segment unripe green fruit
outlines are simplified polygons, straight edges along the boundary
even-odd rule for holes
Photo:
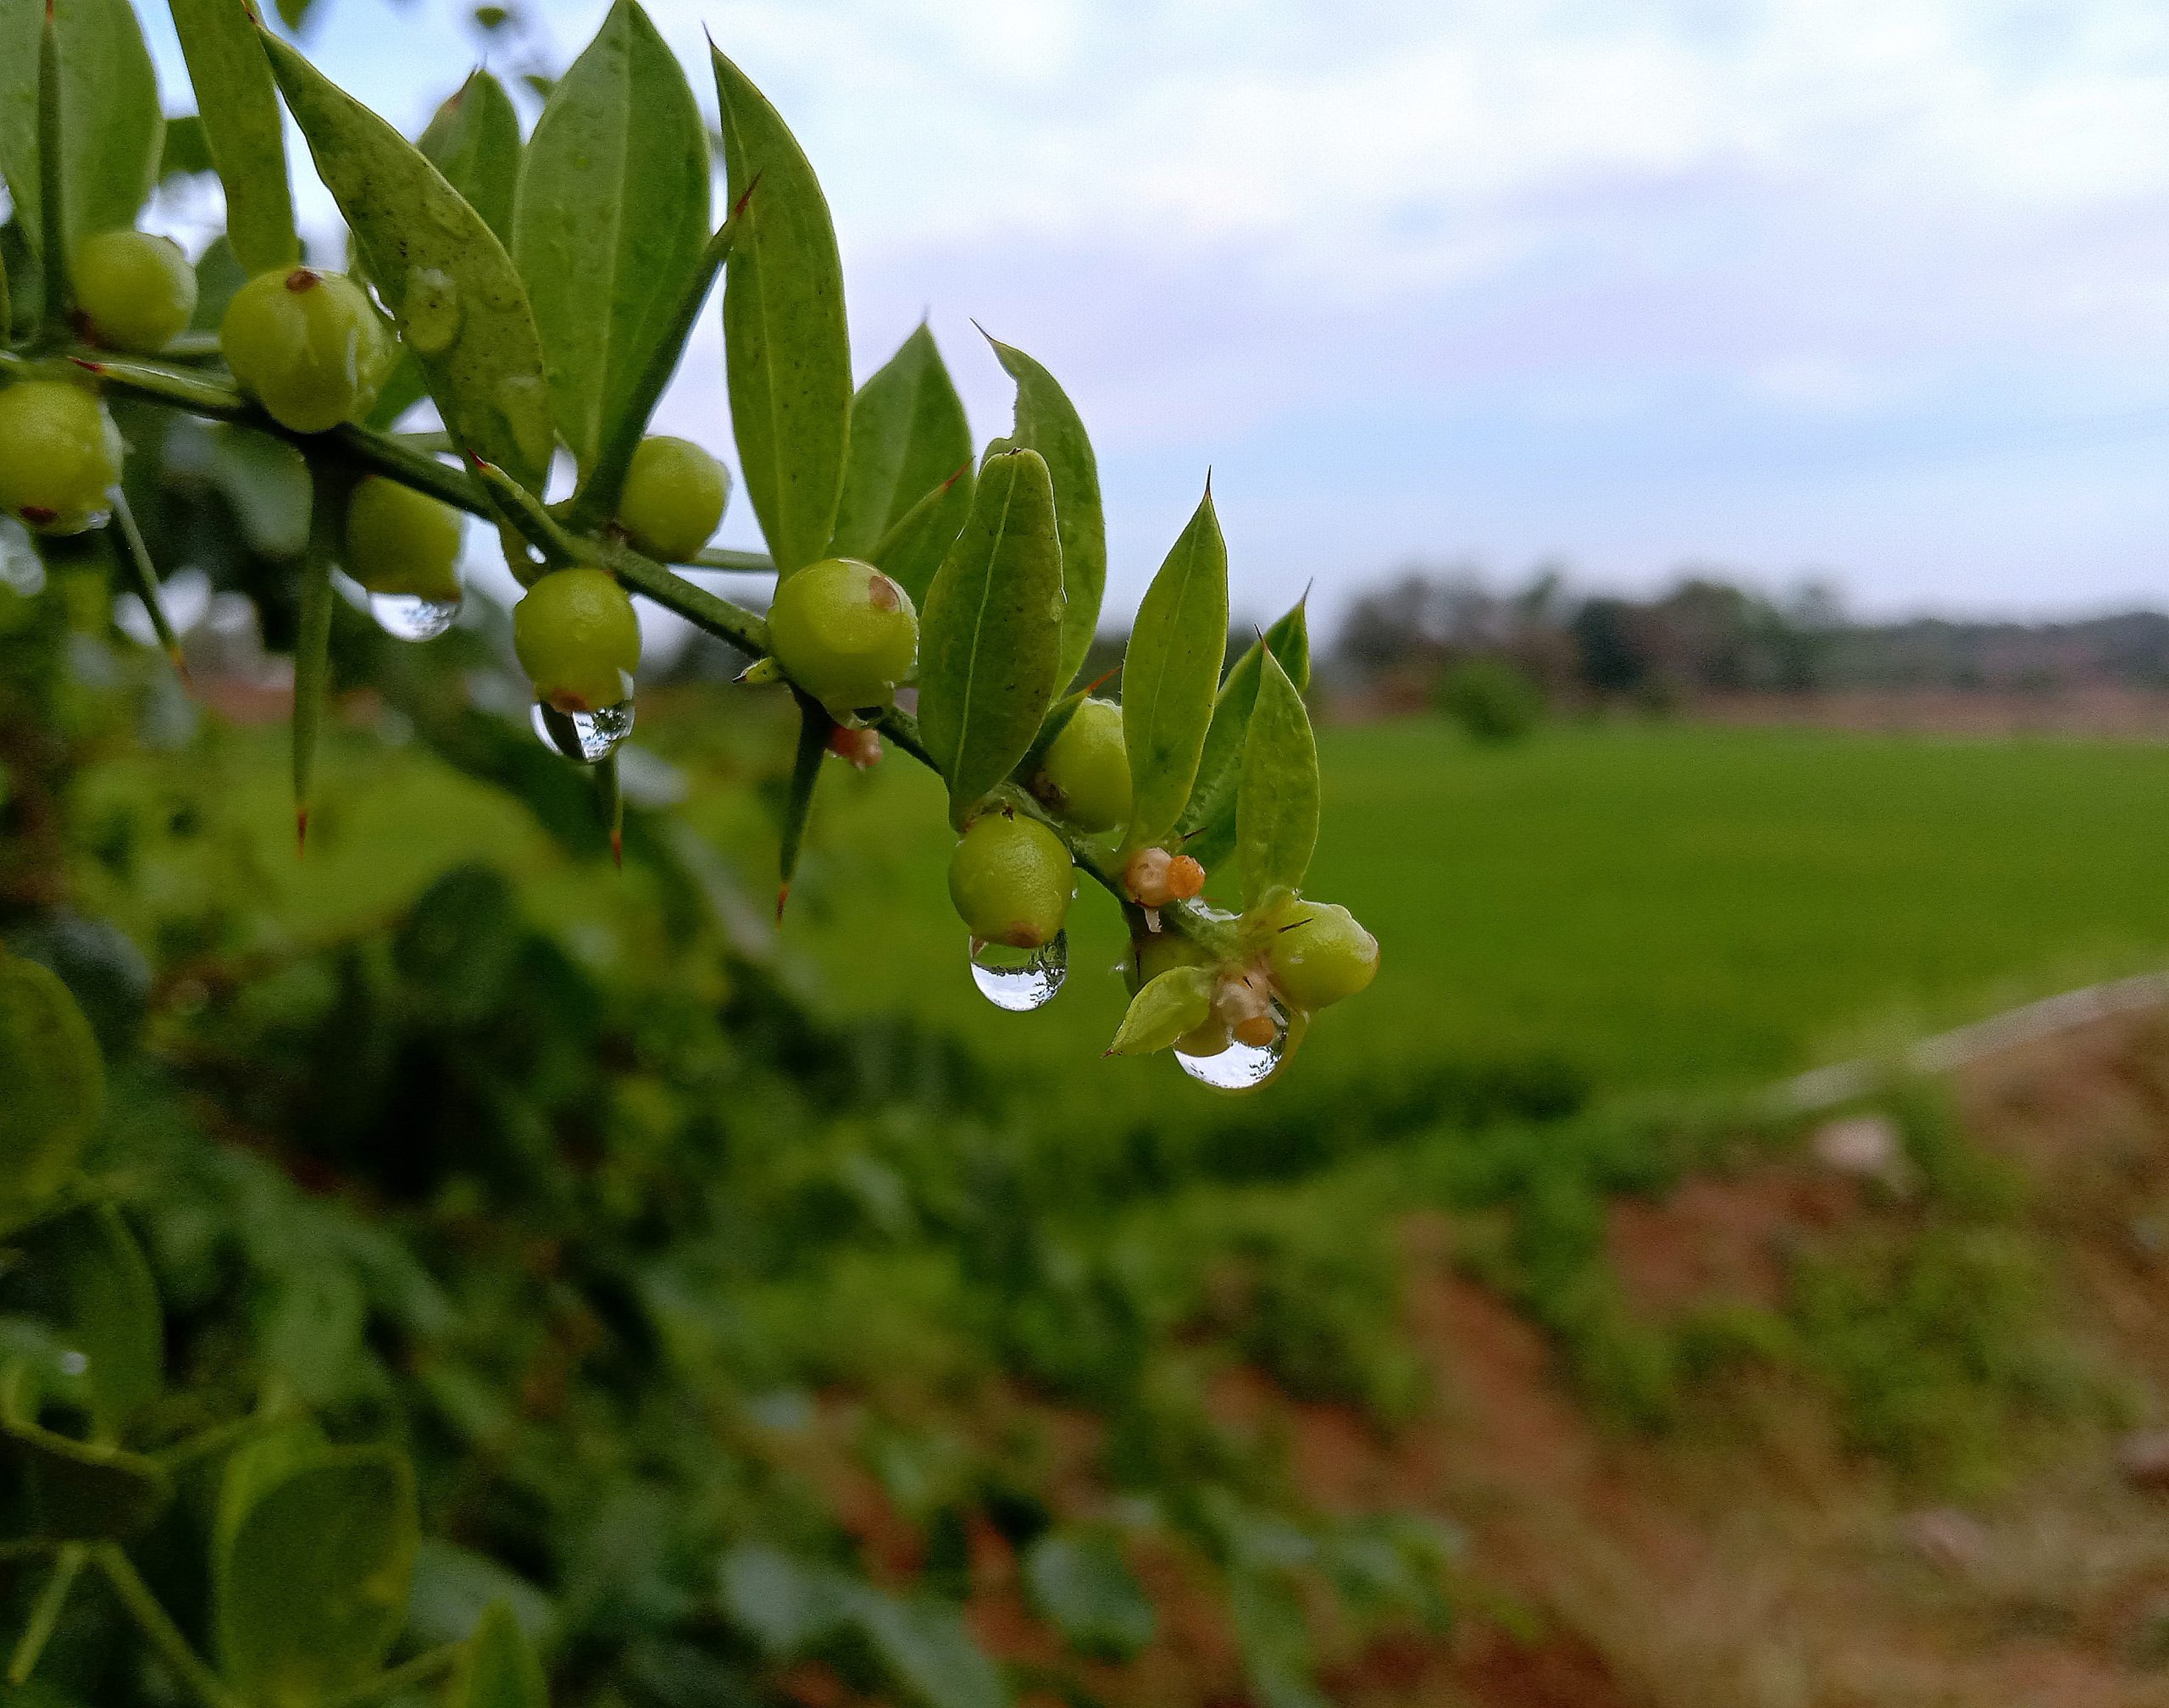
[[[435,602],[453,602],[462,597],[458,568],[463,538],[462,518],[457,510],[381,475],[364,477],[352,493],[347,517],[344,563],[350,576],[372,593],[411,596]]]
[[[103,519],[110,509],[109,492],[119,478],[123,446],[118,431],[97,394],[66,380],[25,380],[0,389],[0,507],[42,533],[77,533]]]
[[[1126,983],[1132,995],[1152,979],[1179,967],[1207,965],[1212,957],[1190,938],[1173,930],[1145,933],[1133,938],[1131,956],[1123,970]]]
[[[655,435],[644,438],[633,452],[619,503],[618,520],[635,547],[647,556],[666,563],[688,562],[710,541],[719,524],[729,496],[729,476],[724,466],[699,445],[679,437]]]
[[[260,274],[241,286],[228,306],[220,330],[221,348],[236,378],[280,424],[296,432],[320,432],[362,418],[374,402],[393,354],[388,337],[362,287],[344,275],[296,267]]]
[[[1120,707],[1108,702],[1089,698],[1081,704],[1047,749],[1040,778],[1045,796],[1057,812],[1084,831],[1096,834],[1128,822],[1132,804],[1132,782]]]
[[[124,229],[102,232],[86,240],[75,251],[70,272],[76,308],[96,342],[114,350],[157,354],[190,324],[197,298],[197,276],[180,248],[171,238]]]
[[[1378,942],[1345,907],[1298,901],[1277,921],[1268,951],[1272,979],[1289,1002],[1312,1012],[1362,991],[1374,979],[1380,957]]]
[[[1021,949],[1036,948],[1050,942],[1062,930],[1076,890],[1075,872],[1065,846],[1048,828],[1035,820],[996,812],[986,813],[968,826],[952,856],[949,873],[950,896],[974,937]]]
[[[833,557],[809,565],[781,582],[768,616],[771,652],[790,680],[840,718],[861,711],[885,710],[893,703],[896,685],[911,676],[917,660],[918,618],[912,599],[896,582],[868,563]]]
[[[637,668],[641,650],[638,621],[630,598],[611,576],[598,569],[581,567],[556,570],[540,580],[514,608],[514,640],[517,656],[533,683],[537,697],[563,712],[598,712],[623,702],[628,694],[624,678]]]

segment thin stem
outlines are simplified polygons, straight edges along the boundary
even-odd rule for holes
[[[158,578],[143,537],[121,487],[116,484],[108,493],[114,515],[119,527],[139,594],[159,641],[177,674],[186,684],[190,678],[180,642],[164,606]]]
[[[687,567],[728,572],[775,574],[777,567],[768,554],[729,548],[709,547],[696,553]]]
[[[327,1701],[323,1708],[360,1708],[432,1681],[450,1672],[458,1664],[466,1644],[452,1644],[426,1651]]]
[[[230,1692],[171,1619],[118,1544],[97,1544],[92,1557],[125,1610],[187,1689],[204,1708],[242,1708],[237,1698]]]
[[[672,573],[669,569],[621,544],[606,550],[602,563],[614,573],[622,584],[724,640],[754,658],[760,658],[768,652],[768,627],[763,618]]]
[[[9,1685],[19,1688],[28,1682],[43,1653],[88,1555],[87,1544],[71,1542],[62,1545],[53,1572],[41,1591],[30,1619],[12,1656],[7,1676]]]
[[[40,242],[43,294],[42,319],[47,335],[56,341],[66,338],[68,291],[59,53],[56,23],[50,3],[45,8],[41,40],[38,90]]]

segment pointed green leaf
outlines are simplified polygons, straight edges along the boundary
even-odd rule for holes
[[[723,321],[729,400],[746,491],[780,574],[787,575],[822,557],[834,532],[846,458],[852,388],[840,263],[828,205],[808,163],[774,107],[719,50],[713,53],[729,197],[742,224],[726,268]]]
[[[445,1708],[549,1708],[546,1680],[535,1649],[508,1605],[497,1601],[488,1609],[467,1643],[451,1687]]]
[[[0,952],[0,1228],[50,1199],[72,1175],[103,1105],[103,1063],[92,1029],[65,985],[47,968]]]
[[[1068,686],[1081,667],[1095,637],[1104,592],[1107,566],[1104,519],[1096,457],[1080,417],[1059,385],[1041,364],[1021,350],[989,338],[999,361],[1018,384],[1011,445],[1037,451],[1048,463],[1059,522],[1067,607],[1057,689]]]
[[[225,191],[227,235],[236,256],[251,274],[295,264],[300,256],[290,191],[282,113],[247,0],[171,0],[172,14],[195,91],[204,141]]]
[[[1265,654],[1249,724],[1238,795],[1237,840],[1242,873],[1244,906],[1248,908],[1277,886],[1299,890],[1314,851],[1319,818],[1319,775],[1314,738],[1303,700],[1276,656]]]
[[[852,405],[848,452],[831,553],[874,562],[919,602],[970,509],[973,444],[963,407],[928,326],[922,322],[890,360],[860,388]],[[919,513],[909,533],[899,535],[898,524],[915,512]]]
[[[1008,774],[1032,744],[1055,690],[1063,613],[1060,550],[1048,467],[1038,454],[1028,450],[996,453],[982,467],[970,514],[929,589],[922,622],[919,718],[923,736],[950,789],[951,819],[960,827],[969,808]]]
[[[68,0],[53,11],[58,44],[62,192],[66,202],[63,229],[71,243],[103,230],[131,225],[156,180],[162,149],[164,121],[154,69],[130,0]],[[19,217],[34,241],[40,241],[42,228],[38,108],[39,45],[46,10],[44,0],[0,0],[0,164]]]
[[[547,360],[557,426],[583,472],[591,468],[604,441],[621,430],[636,387],[708,237],[711,159],[705,126],[677,60],[635,0],[616,0],[596,37],[552,91],[521,164],[512,247],[529,292]]]
[[[1207,967],[1185,966],[1171,968],[1146,983],[1133,999],[1107,1053],[1110,1055],[1141,1055],[1171,1048],[1175,1041],[1205,1022],[1209,1015],[1215,973]]]
[[[1176,828],[1185,851],[1210,869],[1233,851],[1236,801],[1243,752],[1264,652],[1270,649],[1300,692],[1307,690],[1311,670],[1305,601],[1298,603],[1244,652],[1220,685],[1192,793]]]
[[[418,1536],[413,1474],[404,1456],[381,1447],[326,1448],[287,1435],[252,1443],[230,1460],[220,1494],[212,1561],[217,1644],[224,1673],[246,1702],[302,1705],[325,1701],[374,1675],[402,1622]]]
[[[279,85],[310,147],[320,175],[347,218],[378,291],[421,361],[431,392],[453,440],[535,491],[544,482],[554,442],[541,344],[524,287],[508,253],[482,219],[422,153],[381,119],[329,81],[292,47],[268,36],[263,38]]]
[[[1128,840],[1133,847],[1158,844],[1173,831],[1191,793],[1212,715],[1225,646],[1228,622],[1227,555],[1208,486],[1205,496],[1147,591],[1130,637],[1123,671],[1123,729],[1133,780],[1133,812]]]
[[[486,70],[478,69],[437,109],[416,145],[502,241],[511,247],[515,197],[522,168],[522,144],[518,114],[501,83]]]
[[[163,1387],[164,1316],[148,1264],[132,1234],[110,1203],[82,1204],[25,1229],[12,1241],[19,1262],[0,1286],[7,1311],[47,1322],[61,1349],[81,1360],[81,1382],[98,1443],[116,1444],[129,1420],[158,1395]]]

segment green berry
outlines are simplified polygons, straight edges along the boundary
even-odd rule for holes
[[[241,286],[228,306],[219,334],[222,350],[236,378],[280,424],[295,432],[320,432],[362,418],[374,402],[393,354],[386,333],[362,287],[347,276],[296,267],[260,274]]]
[[[153,354],[164,349],[189,324],[197,305],[197,276],[179,245],[167,237],[124,229],[103,232],[86,240],[75,251],[70,272],[76,307],[92,340],[110,349]]]
[[[840,719],[855,713],[886,710],[893,702],[896,685],[909,677],[916,665],[918,618],[910,597],[895,581],[869,564],[852,559],[830,558],[809,565],[781,582],[768,616],[771,651],[788,678]]]
[[[1132,786],[1121,707],[1107,701],[1084,700],[1048,747],[1038,785],[1039,791],[1057,812],[1084,831],[1097,834],[1127,822],[1131,810]]]
[[[619,522],[637,550],[665,563],[690,561],[713,537],[729,496],[729,476],[724,467],[698,444],[681,438],[656,435],[643,439],[633,452],[619,504]]]
[[[103,519],[110,509],[110,491],[119,478],[123,446],[117,430],[96,392],[64,380],[25,380],[0,390],[0,507],[42,533],[76,533]]]
[[[1379,943],[1345,907],[1298,901],[1276,920],[1268,951],[1273,981],[1289,1002],[1305,1011],[1315,1011],[1362,991],[1372,981],[1379,968]]]
[[[624,677],[637,668],[641,650],[638,621],[629,596],[609,574],[592,568],[569,568],[542,576],[519,603],[514,613],[514,642],[518,658],[533,682],[537,698],[564,712],[597,712],[621,703],[628,696]]]
[[[355,580],[373,593],[410,596],[436,602],[454,602],[462,596],[458,567],[463,540],[462,518],[457,510],[387,478],[370,474],[356,485],[350,500],[346,525],[344,566]]]
[[[1076,890],[1075,871],[1065,846],[1047,827],[1035,820],[996,812],[985,814],[968,826],[952,856],[948,878],[952,902],[974,938],[1021,949],[1036,948],[1051,940],[1062,929]]]

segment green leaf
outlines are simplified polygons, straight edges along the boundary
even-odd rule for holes
[[[373,1676],[400,1629],[418,1541],[412,1468],[397,1451],[382,1447],[328,1448],[295,1433],[254,1442],[230,1460],[220,1492],[212,1560],[216,1632],[223,1672],[246,1701],[275,1705],[320,1703]]]
[[[417,141],[418,147],[479,214],[502,242],[511,245],[515,198],[522,168],[522,144],[518,114],[502,86],[487,70],[477,69],[441,104]]]
[[[862,385],[852,402],[844,483],[830,552],[873,562],[920,602],[971,507],[973,445],[965,411],[929,327],[922,322],[889,362]],[[898,527],[909,515],[915,524],[907,532]]]
[[[1175,829],[1185,851],[1210,869],[1233,851],[1236,798],[1244,749],[1264,653],[1270,649],[1300,692],[1307,690],[1311,670],[1306,613],[1306,596],[1243,653],[1220,685],[1191,796]]]
[[[67,0],[53,10],[59,52],[62,193],[66,202],[63,229],[69,241],[131,224],[157,179],[164,127],[155,72],[130,0]],[[45,14],[44,0],[0,0],[0,164],[18,214],[33,241],[42,245],[42,222],[38,111],[39,42]]]
[[[52,1197],[73,1174],[103,1106],[103,1066],[92,1028],[63,982],[44,966],[0,952],[0,1227]]]
[[[1264,657],[1246,738],[1237,806],[1237,842],[1246,910],[1276,886],[1299,890],[1314,851],[1319,818],[1319,775],[1314,737],[1303,700],[1277,657],[1269,652]]]
[[[999,362],[1017,383],[1014,420],[1009,444],[1037,451],[1048,463],[1058,516],[1067,606],[1057,689],[1067,686],[1074,678],[1094,640],[1104,592],[1107,566],[1104,519],[1096,457],[1080,417],[1059,385],[1042,365],[1023,351],[989,338]]]
[[[496,465],[532,491],[544,484],[554,442],[541,344],[526,295],[508,254],[483,219],[421,152],[385,122],[330,82],[293,48],[268,36],[263,38],[280,90],[309,144],[320,175],[346,217],[378,291],[419,356],[447,430],[459,446]]]
[[[922,622],[919,717],[923,737],[950,788],[951,821],[961,826],[969,809],[1007,775],[1031,746],[1056,689],[1063,614],[1060,551],[1048,466],[1037,453],[1026,450],[995,453],[982,468],[969,516],[929,589]]]
[[[1058,1628],[1070,1644],[1091,1656],[1117,1661],[1128,1660],[1151,1642],[1157,1627],[1157,1612],[1128,1564],[1116,1539],[1103,1533],[1050,1532],[1028,1549],[1023,1564],[1025,1585],[1038,1611]]]
[[[196,114],[170,115],[166,123],[158,175],[161,185],[176,176],[186,176],[212,173],[215,170],[203,122]],[[255,51],[252,34],[251,50]]]
[[[992,1661],[974,1644],[955,1607],[925,1596],[901,1599],[869,1592],[857,1599],[856,1621],[874,1654],[907,1700],[921,1708],[1005,1708],[1011,1697]]]
[[[583,473],[593,466],[602,442],[627,428],[626,411],[708,236],[710,158],[706,130],[679,63],[635,0],[616,0],[595,39],[555,86],[536,124],[520,170],[512,249],[530,294],[546,353],[558,427]]]
[[[491,1605],[467,1644],[452,1684],[445,1708],[549,1708],[546,1682],[538,1655],[509,1605],[501,1602]]]
[[[98,1443],[118,1443],[129,1420],[158,1396],[163,1388],[164,1315],[147,1262],[118,1212],[108,1202],[81,1205],[24,1230],[13,1242],[19,1267],[7,1278],[7,1305],[48,1323],[63,1351],[80,1357],[82,1384]]]
[[[1126,1056],[1153,1053],[1166,1049],[1209,1018],[1215,973],[1210,967],[1185,966],[1171,968],[1147,982],[1133,998],[1107,1054]]]
[[[729,196],[742,222],[726,269],[723,322],[729,400],[746,488],[780,575],[787,575],[822,557],[834,532],[846,451],[852,384],[840,264],[828,205],[809,164],[774,108],[729,59],[717,50],[713,56]]]
[[[236,254],[251,274],[293,265],[300,258],[290,189],[282,114],[247,0],[172,0],[171,10],[195,92],[208,157],[225,189],[227,235]]]
[[[1123,729],[1133,780],[1133,812],[1128,840],[1131,847],[1157,845],[1173,831],[1191,793],[1210,722],[1224,652],[1228,623],[1227,554],[1207,485],[1205,496],[1147,591],[1132,632],[1123,670]]]

